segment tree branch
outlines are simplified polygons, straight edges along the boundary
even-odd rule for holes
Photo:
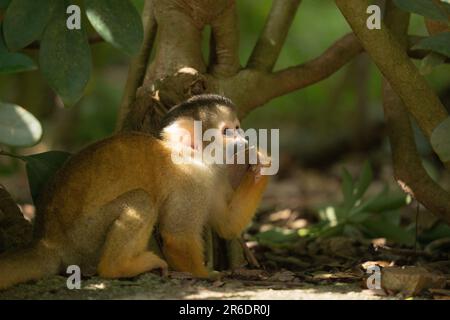
[[[337,41],[320,56],[310,61],[298,66],[286,69],[273,73],[261,70],[248,68],[241,71],[235,76],[223,79],[219,79],[209,76],[207,78],[208,87],[207,92],[218,92],[229,97],[239,106],[239,114],[242,118],[252,110],[266,103],[272,99],[288,93],[308,86],[318,82],[333,74],[357,55],[364,50],[356,38],[353,34],[348,34]]]
[[[272,77],[275,85],[276,83],[280,83],[275,90],[276,96],[280,95],[309,86],[326,78],[333,74],[363,51],[362,47],[354,34],[348,34],[337,41],[320,56],[312,60],[298,66],[293,67],[274,73]]]
[[[286,38],[290,27],[292,23],[301,0],[273,0],[272,8],[267,19],[263,30],[257,42],[249,60],[247,67],[271,72],[277,60]]]
[[[420,127],[429,139],[433,131],[448,115],[444,107],[436,95],[408,57],[407,53],[395,39],[393,35],[387,27],[383,24],[381,29],[368,30],[366,24],[368,0],[335,0],[337,5],[359,39],[361,43],[395,91],[400,97],[408,110],[417,121]]]
[[[117,124],[117,129],[119,130],[123,127],[124,120],[136,98],[137,90],[143,83],[156,35],[157,27],[153,12],[153,0],[146,0],[143,10],[142,16],[144,31],[144,39],[142,47],[137,57],[131,62],[125,87],[118,115]]]
[[[422,165],[422,161],[418,153],[413,132],[410,121],[409,115],[402,101],[392,88],[389,83],[385,80],[383,84],[383,103],[386,123],[388,130],[392,153],[393,164],[396,180],[405,192],[409,193],[433,213],[450,223],[450,194],[431,179]],[[409,25],[409,13],[399,10],[392,2],[386,4],[385,22],[406,52],[408,44],[406,33]]]

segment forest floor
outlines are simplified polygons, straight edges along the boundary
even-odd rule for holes
[[[264,282],[256,286],[257,281],[251,281],[228,280],[212,282],[190,279],[163,278],[158,275],[149,273],[130,280],[107,280],[96,278],[92,278],[82,281],[82,289],[69,290],[66,286],[66,277],[57,276],[31,284],[23,284],[4,292],[0,292],[0,299],[124,299],[223,299],[264,300],[268,299],[299,300],[319,300],[323,299],[330,300],[348,300],[355,299],[359,300],[376,299],[404,299],[400,296],[379,296],[368,290],[362,289],[358,283],[341,283],[337,282],[319,285],[307,283],[294,283],[272,281],[272,283]]]

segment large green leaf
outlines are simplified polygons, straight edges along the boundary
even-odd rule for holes
[[[12,146],[23,147],[34,145],[39,141],[42,135],[42,127],[38,120],[30,113],[20,106],[12,104],[0,102],[0,143]]]
[[[409,231],[405,228],[395,225],[386,220],[379,218],[372,218],[368,219],[361,223],[361,226],[364,230],[370,237],[377,238],[382,237],[387,239],[401,244],[410,245],[414,244],[415,236],[413,232]]]
[[[356,200],[354,196],[354,184],[353,179],[348,170],[344,168],[342,171],[341,177],[342,181],[342,191],[344,199],[344,203],[343,206],[348,209],[349,209],[354,205]]]
[[[61,0],[13,0],[7,9],[4,20],[4,34],[6,43],[9,49],[16,50],[23,48],[34,41],[39,39],[50,18],[56,2]]]
[[[35,70],[37,67],[33,60],[27,56],[23,54],[17,53],[12,53],[8,52],[3,40],[2,31],[2,24],[0,24],[0,74],[13,73]]]
[[[141,17],[132,3],[128,0],[85,0],[86,10],[87,16],[92,25],[95,29],[105,40],[124,52],[130,55],[136,54],[139,50],[142,44],[143,38],[143,27]]]
[[[421,49],[424,50],[428,50],[450,57],[450,32],[443,32],[426,38],[420,41],[420,42],[413,46],[413,50]]]
[[[394,0],[394,3],[400,8],[406,11],[418,14],[431,19],[435,20],[444,21],[448,21],[448,17],[446,13],[442,10],[437,5],[433,3],[433,0]]]
[[[366,161],[362,169],[362,171],[358,181],[355,186],[355,195],[356,199],[359,199],[364,195],[373,179],[373,172],[369,162],[367,161]]]
[[[298,235],[296,231],[280,228],[275,228],[270,230],[259,233],[255,236],[258,241],[262,243],[268,244],[283,243],[291,241],[298,239]]]
[[[26,168],[30,190],[34,203],[36,203],[37,198],[45,186],[71,155],[72,154],[62,151],[52,151],[26,156],[13,154],[2,151],[1,155],[7,156],[19,159],[26,163]]]
[[[90,77],[92,65],[90,49],[85,31],[86,27],[82,27],[81,30],[69,30],[66,26],[66,9],[67,2],[61,1],[56,8],[51,20],[44,32],[41,43],[40,56],[40,63],[43,75],[51,86],[62,99],[65,105],[73,105],[81,98],[83,94]]]
[[[364,211],[374,213],[378,213],[395,210],[402,208],[410,203],[410,199],[407,194],[401,193],[390,193],[385,192],[372,199],[374,201],[368,201],[366,207],[365,205]]]
[[[433,132],[431,138],[431,143],[435,151],[439,156],[440,159],[444,162],[450,161],[450,117],[449,117],[436,127]]]
[[[58,170],[71,154],[66,152],[60,151],[51,151],[43,153],[37,154],[22,157],[26,164],[26,168],[29,182],[30,190],[33,200],[36,204],[36,199],[39,194],[48,181],[49,181],[57,170]]]
[[[27,56],[23,54],[15,53],[8,53],[0,52],[0,74],[16,73],[21,72],[36,70],[37,67],[33,60]]]

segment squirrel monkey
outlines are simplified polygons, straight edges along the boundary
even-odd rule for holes
[[[240,124],[231,101],[223,97],[215,95],[198,95],[173,108],[163,120],[159,138],[143,133],[121,133],[92,144],[70,158],[55,175],[42,194],[37,204],[37,220],[35,224],[35,242],[31,248],[0,256],[0,290],[16,284],[64,272],[68,265],[78,265],[84,275],[97,275],[107,278],[132,277],[154,269],[167,270],[168,266],[179,271],[189,272],[198,277],[208,277],[210,273],[205,265],[202,237],[204,226],[209,225],[222,237],[228,239],[239,236],[252,218],[267,184],[267,176],[260,176],[261,163],[246,167],[238,180],[231,165],[200,162],[195,160],[179,163],[173,162],[172,153],[177,148],[197,152],[202,139],[191,140],[195,120],[202,122],[203,132],[212,128],[221,130],[220,138],[226,145],[247,142],[238,132]],[[148,245],[155,223],[160,231],[164,260],[149,250]]]

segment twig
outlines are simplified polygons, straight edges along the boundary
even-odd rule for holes
[[[244,253],[246,259],[250,266],[256,268],[260,268],[260,265],[258,261],[252,252],[248,247],[242,238],[241,236],[238,240],[239,243]]]

